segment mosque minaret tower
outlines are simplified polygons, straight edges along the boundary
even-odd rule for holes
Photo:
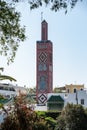
[[[49,40],[48,39],[48,24],[44,19],[41,23],[41,40],[36,42],[36,94],[37,102],[40,104],[45,104],[47,100],[47,94],[52,92],[53,90],[53,46],[51,41]]]

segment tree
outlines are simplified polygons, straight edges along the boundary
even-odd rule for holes
[[[25,36],[25,27],[21,27],[19,22],[20,20],[20,13],[17,12],[14,7],[14,3],[22,1],[22,2],[27,1],[29,3],[30,7],[30,9],[34,9],[44,5],[46,5],[46,6],[51,8],[51,10],[56,11],[60,11],[58,10],[64,9],[66,14],[67,12],[67,10],[69,6],[72,8],[75,6],[78,1],[83,1],[81,0],[9,0],[11,1],[5,0],[0,0],[0,55],[8,56],[7,57],[7,61],[8,61],[7,63],[13,62],[18,48],[19,47],[19,43],[20,41],[24,41],[26,37]]]
[[[0,73],[0,81],[3,80],[4,80],[16,81],[16,79],[10,76],[6,75],[2,75],[1,72]],[[5,109],[3,104],[1,102],[0,104],[0,108],[2,108],[7,114],[7,111]],[[0,95],[0,100],[5,98],[4,97],[4,96]],[[4,71],[4,68],[2,67],[0,67],[0,71],[1,71]]]
[[[49,5],[49,7],[52,9],[50,10],[57,11],[61,9],[65,9],[65,12],[66,14],[69,4],[72,9],[76,4],[78,1],[83,1],[81,0],[26,0],[28,1],[30,5],[30,9],[38,8],[39,7],[45,4],[46,6]],[[11,1],[17,2],[22,1],[26,1],[24,0],[13,0]]]
[[[14,104],[15,106],[13,111],[9,114],[9,111],[8,114],[4,121],[1,125],[1,129],[4,130],[26,130],[24,129],[29,130],[51,130],[50,127],[53,127],[52,121],[53,122],[52,120],[49,125],[49,121],[51,120],[47,121],[49,120],[45,120],[45,118],[39,115],[38,114],[38,113],[34,111],[30,108],[27,108],[26,105],[25,101],[23,100],[24,98],[21,94],[20,97],[15,97],[14,100],[15,103]]]
[[[6,63],[10,64],[9,63],[14,61],[14,58],[16,54],[16,52],[19,46],[19,42],[22,41],[24,41],[26,37],[25,36],[25,27],[21,27],[19,22],[20,20],[20,13],[17,12],[13,6],[14,5],[9,4],[6,2],[2,0],[0,0],[0,55],[2,55],[7,56],[7,60],[8,62]]]
[[[54,130],[86,130],[87,128],[87,122],[86,124],[87,120],[87,115],[84,108],[82,108],[84,107],[80,105],[68,104],[67,105],[63,111],[62,112],[60,116],[58,117],[56,129]]]
[[[56,120],[55,120],[51,117],[46,117],[45,119],[46,121],[46,125],[51,129],[49,130],[54,130],[56,125]]]
[[[0,72],[0,80],[5,80],[16,81],[16,79],[12,77],[7,75],[2,75]],[[0,71],[4,71],[4,68],[2,67],[0,67]]]

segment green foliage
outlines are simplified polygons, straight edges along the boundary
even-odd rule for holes
[[[15,81],[17,80],[13,78],[13,77],[5,75],[0,75],[0,80],[7,80],[7,79],[11,81]]]
[[[5,98],[4,97],[4,96],[0,95],[0,100]]]
[[[48,128],[45,123],[46,122],[41,121],[43,122],[35,122],[34,127],[33,125],[33,130],[51,130],[49,129]]]
[[[30,8],[31,10],[36,8],[40,8],[38,7],[45,5],[55,12],[63,9],[65,10],[65,12],[66,14],[69,6],[72,8],[75,6],[78,1],[83,1],[81,0],[9,0],[11,1],[5,0],[0,0],[0,55],[3,55],[7,57],[7,64],[10,64],[8,63],[13,62],[18,48],[19,47],[19,43],[20,41],[24,41],[26,37],[25,36],[25,27],[21,27],[19,21],[20,23],[20,13],[17,12],[14,7],[14,3],[16,2],[20,2],[20,1],[24,2],[26,1],[30,4]]]
[[[56,120],[56,119],[60,114],[60,112],[59,111],[55,112],[51,112],[47,111],[46,113],[46,117],[51,117]]]
[[[51,117],[50,118],[51,115],[51,113],[49,117],[48,115],[47,117],[47,113],[43,111],[38,111],[36,112],[37,114],[38,119],[40,119],[40,122],[36,122],[34,126],[34,129],[37,130],[41,130],[39,129],[44,130],[54,130],[54,129],[56,125],[56,120]]]
[[[66,129],[71,130],[86,130],[87,128],[87,122],[86,124],[87,120],[87,115],[84,108],[82,107],[84,106],[78,105],[68,104],[62,112],[60,116],[58,117],[56,130],[68,130]]]
[[[0,95],[0,101],[4,99],[5,99],[4,96]],[[3,104],[1,102],[0,105],[0,109],[3,108]]]
[[[43,114],[44,113],[40,114],[38,111],[38,113],[34,111],[33,112],[31,108],[27,108],[26,105],[26,104],[23,100],[23,95],[19,95],[21,96],[15,98],[14,100],[15,104],[15,108],[14,109],[10,114],[8,112],[8,115],[4,122],[1,125],[1,129],[4,130],[53,130],[55,123],[53,119],[51,118],[46,118],[46,120],[44,116],[42,116]]]
[[[19,119],[18,121],[17,117],[16,112],[14,116],[14,113],[11,113],[11,114],[7,116],[3,123],[1,125],[1,129],[4,130],[18,130],[20,128],[19,123]]]
[[[78,1],[83,1],[81,0],[28,0],[30,1],[26,0],[29,2],[31,10],[32,9],[37,8],[45,4],[47,6],[48,4],[51,9],[52,10],[56,12],[57,11],[63,9],[65,9],[65,13],[67,13],[68,6],[70,6],[72,8],[75,6]],[[26,1],[24,0],[12,0],[15,2]]]
[[[46,117],[46,113],[43,111],[37,111],[37,115],[41,117]]]
[[[0,54],[6,56],[7,56],[8,63],[7,61],[8,65],[9,63],[14,61],[14,58],[16,54],[16,52],[19,46],[19,42],[22,41],[26,40],[25,39],[25,27],[22,28],[20,25],[19,20],[20,22],[20,12],[19,14],[11,4],[7,4],[5,1],[1,0],[0,1]]]
[[[7,75],[2,75],[0,72],[0,80],[5,80],[16,81],[16,79],[12,77]],[[2,67],[0,67],[0,71],[4,71],[4,68]]]
[[[45,119],[46,121],[46,125],[51,129],[49,130],[54,130],[56,125],[56,120],[55,120],[51,117],[46,117]]]

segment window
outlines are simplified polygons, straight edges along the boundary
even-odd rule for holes
[[[81,87],[81,92],[83,90]]]
[[[69,93],[69,89],[67,89],[68,94]]]
[[[81,105],[84,105],[84,99],[81,99]]]
[[[69,95],[65,94],[65,98],[66,97]]]
[[[76,93],[76,87],[74,90],[74,93]]]

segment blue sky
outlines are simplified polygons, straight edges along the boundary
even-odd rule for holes
[[[53,43],[53,87],[58,86],[62,86],[66,84],[84,84],[86,88],[87,86],[87,4],[86,0],[83,1],[85,2],[79,2],[73,10],[68,10],[68,13],[65,15],[64,11],[60,11],[55,13],[48,8],[41,8],[30,11],[29,6],[28,4],[24,4],[22,3],[19,5],[17,5],[17,10],[21,12],[21,25],[25,25],[26,27],[26,32],[27,38],[25,42],[21,43],[16,55],[16,57],[13,63],[8,66],[6,64],[6,59],[3,57],[0,58],[1,67],[2,65],[5,69],[4,74],[10,75],[17,79],[16,85],[17,83],[20,87],[25,85],[28,87],[32,87],[36,85],[36,42],[37,40],[41,40],[41,12],[43,12],[43,19],[45,19],[48,23],[48,39],[52,41]]]

